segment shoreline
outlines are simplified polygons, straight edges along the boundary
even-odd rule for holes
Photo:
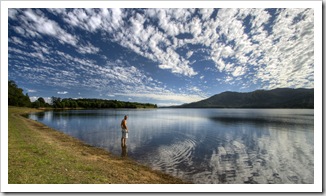
[[[112,184],[186,184],[190,183],[160,171],[154,170],[135,161],[127,157],[120,157],[112,154],[106,150],[89,145],[71,136],[65,134],[49,127],[39,122],[23,117],[24,114],[43,111],[44,110],[30,108],[8,107],[8,183],[11,184]]]

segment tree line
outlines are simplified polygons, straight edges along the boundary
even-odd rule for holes
[[[58,97],[52,97],[52,107],[55,108],[93,108],[97,109],[106,108],[157,108],[157,104],[143,103],[131,102],[127,102],[115,100],[94,99],[88,99],[84,98],[82,99],[78,99],[66,98],[62,99]]]
[[[52,108],[59,109],[70,108],[74,109],[79,108],[85,108],[87,109],[92,108],[96,109],[107,108],[157,108],[156,104],[147,103],[127,102],[115,100],[93,99],[79,99],[65,98],[63,99],[59,97],[51,97],[51,103],[47,103],[42,96],[33,102],[31,102],[28,94],[23,94],[23,89],[19,88],[15,82],[11,80],[8,83],[8,104],[12,106],[26,107],[41,108]]]

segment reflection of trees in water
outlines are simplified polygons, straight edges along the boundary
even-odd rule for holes
[[[35,113],[36,117],[41,121],[43,121],[45,117],[45,113],[43,112],[38,112],[40,113]]]

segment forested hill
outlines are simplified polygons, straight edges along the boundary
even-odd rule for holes
[[[177,107],[186,108],[314,108],[314,89],[305,89],[301,88],[299,89],[281,88],[271,90],[257,90],[253,92],[244,93],[232,92],[224,92],[220,94],[215,95],[207,99],[200,101],[182,105]]]

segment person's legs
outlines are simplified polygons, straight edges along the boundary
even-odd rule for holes
[[[126,141],[128,137],[128,133],[124,132],[122,132],[121,143],[122,146],[126,146]]]
[[[121,141],[121,145],[124,146],[125,146],[125,133],[126,132],[122,131]]]

